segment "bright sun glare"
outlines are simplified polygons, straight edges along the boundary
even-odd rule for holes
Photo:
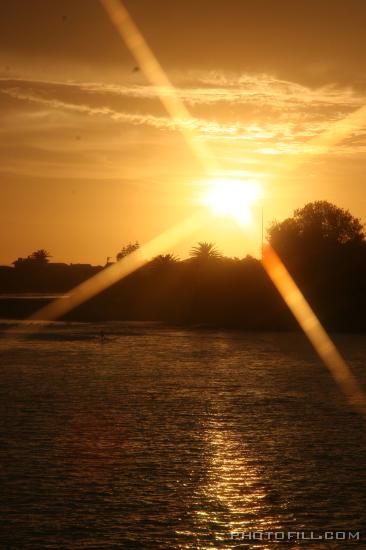
[[[242,225],[252,222],[251,208],[261,196],[261,188],[258,182],[251,180],[241,180],[229,179],[217,179],[212,182],[209,189],[204,195],[203,202],[211,208],[216,215],[226,215],[231,216],[238,223]]]

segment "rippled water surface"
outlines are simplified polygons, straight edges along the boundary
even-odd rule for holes
[[[1,493],[1,548],[30,549],[64,549],[165,548],[169,549],[242,548],[291,548],[303,546],[314,548],[345,548],[346,542],[256,542],[231,540],[230,532],[268,531],[366,531],[366,423],[348,407],[329,375],[300,335],[169,329],[154,325],[121,323],[102,325],[59,323],[0,351]],[[362,336],[341,336],[336,340],[359,380],[365,385],[366,343]],[[102,344],[98,336],[102,328],[108,336]],[[349,543],[356,549],[366,544],[362,541]]]

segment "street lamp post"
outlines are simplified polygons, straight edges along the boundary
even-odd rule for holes
[[[261,211],[261,260],[263,261],[264,242],[264,208],[262,204]]]

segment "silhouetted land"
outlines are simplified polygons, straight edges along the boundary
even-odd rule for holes
[[[180,261],[171,255],[159,255],[141,268],[69,314],[67,318],[71,320],[154,320],[172,323],[199,324],[250,329],[271,329],[284,330],[296,328],[296,324],[265,272],[260,261],[249,256],[243,259],[222,257],[211,243],[199,243],[192,251],[190,259]],[[329,330],[344,331],[366,331],[366,242],[362,224],[348,212],[325,201],[316,201],[294,212],[294,216],[280,223],[274,222],[268,230],[268,240],[280,255],[321,320]],[[24,259],[18,259],[12,267],[0,267],[0,293],[64,293],[106,267],[77,264],[72,265],[51,263],[47,251],[41,250]],[[2,298],[0,302],[0,316],[4,318],[24,318],[43,305],[47,299]],[[138,248],[138,243],[126,245],[117,255],[118,261]]]

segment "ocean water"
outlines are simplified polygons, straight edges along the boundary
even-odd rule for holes
[[[153,324],[112,323],[108,324],[55,323],[7,346],[6,324],[2,326],[0,346],[0,410],[1,436],[0,549],[125,549],[298,548],[365,548],[366,520],[366,421],[349,408],[329,374],[301,335],[177,329]],[[364,388],[366,380],[366,342],[363,336],[337,336],[336,342]],[[345,531],[360,532],[360,541],[250,540],[251,532],[304,532],[306,536]],[[103,344],[99,339],[101,329],[107,334]]]

